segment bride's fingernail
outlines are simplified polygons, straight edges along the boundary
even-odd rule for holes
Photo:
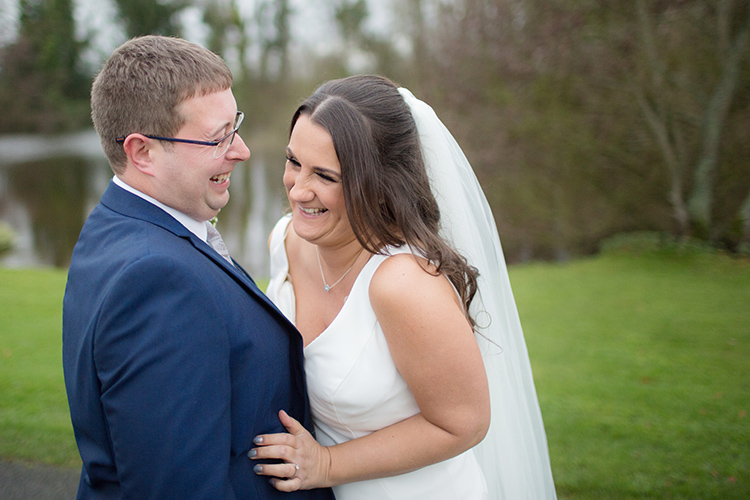
[[[263,471],[263,466],[261,465],[256,465],[253,469],[254,473],[259,474],[261,474]]]
[[[254,438],[253,441],[254,444],[258,445],[263,443],[263,438],[264,437],[258,436]]]
[[[257,451],[253,449],[249,451],[247,455],[250,458],[252,458],[256,456],[257,455]]]

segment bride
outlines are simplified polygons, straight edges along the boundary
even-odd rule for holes
[[[282,410],[278,416],[290,433],[257,436],[249,457],[259,461],[255,473],[269,476],[273,486],[282,491],[332,486],[338,500],[412,499],[555,499],[545,435],[523,337],[495,225],[488,204],[462,151],[429,106],[383,77],[359,76],[326,82],[296,110],[292,120],[284,181],[292,212],[277,223],[270,240],[272,267],[268,295],[300,330],[305,344],[305,369],[317,440]]]

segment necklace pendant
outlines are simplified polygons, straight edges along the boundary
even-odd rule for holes
[[[356,263],[359,256],[364,250],[364,248],[361,248],[355,257],[351,265],[338,280],[329,286],[326,282],[322,267],[319,252],[317,244],[315,248],[319,269],[324,286],[324,291],[329,292],[331,288],[335,286],[341,282],[347,275],[352,269]]]

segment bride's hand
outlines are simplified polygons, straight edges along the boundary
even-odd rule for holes
[[[278,459],[285,462],[278,464],[259,464],[254,467],[254,472],[259,475],[272,476],[270,482],[278,490],[287,492],[317,488],[328,486],[328,474],[330,466],[330,453],[327,448],[317,443],[313,436],[297,421],[282,410],[279,414],[279,419],[289,433],[258,435],[253,441],[256,447],[251,450],[248,455],[251,460],[266,459]]]

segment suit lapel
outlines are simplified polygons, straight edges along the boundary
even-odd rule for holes
[[[110,209],[128,217],[140,219],[156,225],[190,242],[194,248],[205,255],[234,279],[240,285],[259,300],[264,303],[286,320],[286,318],[264,294],[245,270],[238,265],[234,266],[230,264],[205,242],[199,238],[165,211],[153,204],[121,188],[111,181],[108,187],[102,196],[101,203]]]

